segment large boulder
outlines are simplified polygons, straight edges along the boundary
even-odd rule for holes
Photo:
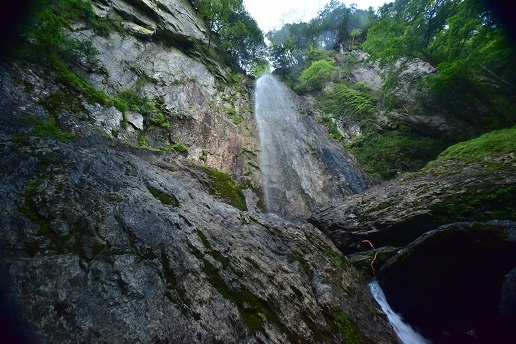
[[[472,219],[485,221],[491,219],[514,219],[516,188],[516,172],[515,155],[511,153],[487,158],[482,161],[468,163],[452,160],[436,163],[430,168],[419,173],[406,176],[372,187],[364,192],[350,197],[336,204],[328,204],[313,214],[310,222],[327,234],[337,247],[347,254],[365,250],[371,247],[362,244],[362,240],[370,240],[375,247],[390,246],[403,247],[426,232],[448,223]]]
[[[0,152],[0,269],[2,302],[9,311],[1,317],[24,330],[14,334],[36,343],[106,342],[115,343],[131,342],[234,343],[335,342],[396,343],[393,332],[355,270],[327,238],[311,225],[294,225],[273,215],[244,212],[217,200],[207,193],[205,170],[175,158],[172,153],[158,153],[115,144],[101,136],[79,134],[73,143],[64,143],[58,131],[42,133],[33,127],[44,120],[13,112],[2,113]],[[7,330],[16,333],[14,325]]]
[[[447,225],[427,233],[409,245],[386,263],[379,272],[378,279],[392,307],[436,343],[512,343],[516,338],[516,332],[514,328],[516,310],[514,300],[515,288],[513,272],[516,265],[516,223],[508,221],[494,221],[486,223],[458,223]]]

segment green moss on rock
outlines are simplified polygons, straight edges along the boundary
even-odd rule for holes
[[[216,170],[212,168],[205,167],[204,169],[207,173],[211,183],[207,186],[211,195],[226,203],[227,203],[241,210],[245,211],[247,210],[247,206],[245,201],[245,197],[242,191],[242,187],[236,184],[231,180],[230,176],[220,171]]]
[[[345,314],[343,310],[339,309],[337,310],[331,309],[328,311],[323,313],[329,326],[334,333],[339,333],[341,337],[342,343],[353,344],[362,344],[368,342],[364,340],[364,336],[356,324]]]
[[[49,137],[57,139],[65,143],[71,143],[75,138],[75,133],[60,130],[56,125],[53,119],[43,121],[37,121],[34,128],[34,135],[42,137]]]
[[[163,204],[167,205],[171,205],[177,208],[180,204],[178,200],[176,199],[174,195],[171,195],[157,189],[153,187],[148,185],[147,188],[151,194]]]
[[[481,190],[470,189],[463,193],[458,193],[454,194],[435,205],[432,209],[432,213],[434,217],[442,222],[465,221],[478,221],[498,219],[499,220],[516,220],[516,214],[513,212],[516,207],[516,186],[512,185],[508,185],[499,189],[485,192]]]
[[[437,161],[450,160],[456,160],[466,162],[472,162],[479,161],[488,157],[495,157],[516,152],[516,127],[508,129],[497,130],[487,133],[477,138],[467,141],[458,143],[448,148],[442,153],[438,157]]]

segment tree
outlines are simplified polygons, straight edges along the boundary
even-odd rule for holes
[[[225,28],[225,24],[229,21],[229,17],[234,10],[238,10],[243,7],[242,0],[198,0],[196,4],[196,8],[204,21],[208,24],[209,36],[208,48],[211,48],[212,39],[214,35],[218,34]]]
[[[241,68],[250,74],[256,63],[263,63],[265,58],[266,48],[263,35],[256,22],[245,9],[242,0],[199,0],[192,3],[208,26],[209,32],[208,51],[215,39],[218,43],[218,46],[223,49],[233,57]]]
[[[471,110],[479,113],[476,123],[482,122],[488,125],[498,120],[494,116],[505,116],[507,125],[515,121],[509,117],[514,115],[516,92],[516,68],[513,62],[516,56],[513,47],[503,24],[497,17],[487,2],[483,0],[397,0],[380,8],[380,19],[370,28],[363,48],[370,53],[372,58],[379,60],[390,71],[383,90],[388,94],[394,94],[403,77],[408,64],[422,60],[434,67],[428,71],[417,76],[411,75],[411,82],[428,86],[433,95],[448,106],[454,103],[460,103],[462,108],[455,110],[458,115],[468,118],[464,114],[464,106],[470,106]],[[481,107],[489,109],[482,115],[479,111]]]
[[[307,69],[303,70],[299,79],[299,83],[297,87],[297,91],[302,92],[308,92],[316,90],[321,90],[324,86],[329,80],[332,74],[336,72],[338,68],[332,64],[333,60],[320,60],[318,61],[314,61]]]
[[[293,24],[286,24],[279,30],[275,30],[268,33],[267,37],[271,43],[270,49],[270,53],[273,65],[276,69],[281,68],[286,68],[296,66],[303,66],[307,61],[309,48],[314,45],[314,37],[311,25],[307,23],[295,23]]]
[[[354,40],[362,34],[362,30],[358,29],[359,28],[354,28],[350,33],[350,37],[352,38],[351,45],[351,49],[353,49],[354,45]]]
[[[397,0],[393,3],[384,5],[380,10],[380,20],[371,27],[363,46],[371,55],[373,59],[377,59],[391,67],[391,76],[399,75],[406,65],[414,61],[424,61],[437,69],[438,73],[432,76],[433,86],[444,85],[446,79],[450,81],[458,77],[471,77],[478,74],[483,66],[498,74],[505,75],[514,69],[507,58],[512,52],[512,48],[502,25],[484,0]]]
[[[261,64],[265,61],[266,47],[263,35],[256,22],[244,8],[237,12],[233,12],[230,16],[228,22],[228,26],[221,31],[220,38],[222,47],[232,55],[238,62],[239,66],[249,73],[251,72],[256,64]]]

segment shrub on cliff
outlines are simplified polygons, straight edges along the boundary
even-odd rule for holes
[[[312,62],[310,66],[302,72],[298,83],[295,88],[297,92],[303,93],[322,90],[322,89],[328,80],[331,79],[332,74],[336,72],[338,68],[332,64],[333,60],[327,60],[325,59]]]

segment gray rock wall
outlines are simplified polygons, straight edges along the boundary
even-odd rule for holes
[[[354,268],[321,232],[309,224],[294,225],[273,215],[241,211],[207,194],[217,182],[202,165],[226,171],[237,181],[257,182],[260,174],[256,166],[257,143],[250,105],[250,86],[196,50],[185,49],[203,43],[205,30],[186,1],[101,1],[95,1],[97,14],[122,22],[124,30],[110,33],[108,37],[97,37],[83,22],[72,25],[70,35],[97,48],[98,67],[80,62],[71,68],[116,101],[125,91],[154,103],[154,109],[149,113],[133,108],[122,111],[114,106],[96,103],[84,90],[68,86],[45,62],[2,60],[0,67],[0,282],[0,320],[6,320],[8,335],[39,343],[164,342],[184,343],[243,342],[247,343],[322,342],[397,343],[393,332]],[[179,145],[188,146],[188,152],[174,152],[164,148]],[[246,194],[256,204],[254,195]]]
[[[358,274],[327,238],[311,225],[295,226],[275,216],[241,211],[217,201],[203,191],[195,167],[185,162],[164,162],[166,155],[136,149],[109,147],[106,138],[92,136],[79,138],[71,145],[57,140],[32,136],[26,123],[15,114],[8,118],[4,113],[2,120],[10,123],[2,128],[0,175],[0,197],[2,205],[0,217],[0,275],[3,281],[1,295],[28,340],[40,343],[105,342],[176,342],[180,343],[243,342],[342,342],[350,339],[370,343],[396,343],[390,327],[362,283]],[[19,133],[29,132],[22,141]]]
[[[196,14],[189,3],[184,0],[91,0],[95,10],[98,15],[121,20],[124,27],[130,34],[143,38],[150,38],[158,36],[163,39],[172,39],[178,41],[196,41],[207,42],[206,34],[207,30],[202,20]]]

